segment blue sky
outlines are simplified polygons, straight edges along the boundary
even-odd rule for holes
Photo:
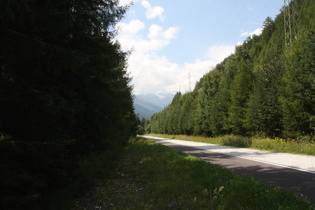
[[[242,43],[246,38],[252,34],[260,34],[263,22],[268,15],[274,19],[279,12],[283,5],[283,0],[197,0],[193,1],[185,0],[120,0],[120,4],[124,5],[133,2],[125,17],[116,27],[118,34],[117,39],[121,44],[123,50],[133,50],[128,60],[128,71],[132,79],[131,83],[134,87],[134,94],[164,93],[174,93],[178,91],[185,92],[189,90],[189,83],[192,89],[197,81],[214,66],[230,54],[234,52],[235,46]]]

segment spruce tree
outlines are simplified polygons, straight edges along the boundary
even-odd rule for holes
[[[284,92],[281,98],[283,114],[283,118],[284,134],[288,137],[296,137],[313,134],[315,130],[315,116],[315,110],[314,106],[315,102],[315,31],[306,31],[301,33],[297,41],[293,44],[292,48],[287,51],[286,70],[283,80],[284,84]]]
[[[1,4],[0,21],[1,25],[0,52],[0,132],[6,136],[6,141],[0,141],[1,153],[1,201],[5,201],[3,209],[14,208],[28,208],[32,209],[43,208],[39,204],[46,196],[77,181],[78,175],[78,170],[87,159],[94,155],[111,150],[120,150],[127,142],[129,138],[135,135],[136,125],[131,89],[126,71],[126,54],[120,50],[119,44],[113,42],[113,27],[124,15],[126,8],[118,6],[118,1],[112,0],[96,0],[86,1],[58,0],[54,1],[38,0],[19,1],[13,0],[6,0]]]

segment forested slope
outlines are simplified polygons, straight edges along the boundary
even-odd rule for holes
[[[285,38],[284,7],[274,21],[268,17],[263,24],[263,31],[261,35],[248,38],[241,46],[237,46],[235,52],[202,78],[196,85],[193,91],[185,94],[177,93],[171,104],[161,112],[153,116],[150,123],[146,128],[147,132],[157,133],[198,135],[215,136],[228,134],[243,135],[256,135],[273,137],[280,136],[291,138],[305,137],[314,139],[315,121],[315,0],[295,0],[294,3],[297,11],[295,19],[298,24],[291,44],[286,45]]]
[[[95,169],[89,165],[97,160],[93,159],[104,153],[110,158],[113,151],[117,151],[125,145],[131,136],[135,136],[136,128],[136,123],[129,79],[126,73],[126,53],[122,52],[119,45],[113,41],[113,27],[123,16],[127,8],[118,6],[117,0],[92,0],[88,1],[58,0],[51,1],[43,0],[29,0],[25,1],[9,0],[2,0],[0,8],[0,132],[0,209],[46,209],[53,208],[44,201],[52,194],[75,183],[83,187],[87,179],[86,175],[91,175]],[[80,194],[75,187],[70,192]],[[88,170],[90,174],[80,173]]]

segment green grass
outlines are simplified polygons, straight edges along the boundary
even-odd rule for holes
[[[251,138],[239,136],[229,135],[218,137],[203,137],[197,136],[175,135],[153,134],[149,135],[160,137],[167,138],[184,140],[191,141],[208,143],[229,146],[247,148],[257,149],[262,150],[276,152],[290,153],[297,154],[310,155],[315,156],[315,144],[314,142],[298,140],[288,139],[283,139],[277,138],[273,139],[267,138],[261,139],[263,138]]]
[[[119,162],[119,166],[110,179],[106,181],[101,180],[96,188],[88,193],[77,205],[74,209],[95,209],[100,206],[103,209],[315,209],[310,203],[290,192],[268,186],[256,181],[252,178],[240,176],[230,171],[219,166],[207,163],[195,157],[189,156],[172,149],[143,138],[138,138],[126,148],[126,154]]]
[[[268,139],[254,139],[251,147],[257,149],[268,150],[276,152],[280,152],[293,153],[298,154],[311,155],[315,156],[315,144],[312,142],[304,141],[300,141],[288,139],[281,139],[277,138],[273,139],[266,138]]]
[[[250,138],[237,136],[233,136],[229,135],[231,136],[223,136],[222,139],[222,144],[226,146],[239,147],[245,148],[247,147],[251,147],[252,145],[252,139]]]

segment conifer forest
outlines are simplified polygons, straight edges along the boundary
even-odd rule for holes
[[[73,194],[81,195],[87,185],[91,184],[89,177],[94,175],[97,166],[93,166],[102,155],[104,161],[111,159],[114,154],[126,145],[131,136],[135,136],[136,128],[136,118],[133,108],[133,97],[129,83],[130,79],[126,72],[126,53],[120,50],[120,45],[113,40],[115,34],[113,27],[124,15],[127,8],[119,6],[117,0],[92,0],[88,1],[76,0],[29,0],[25,1],[9,0],[2,0],[0,8],[1,37],[0,42],[0,188],[0,209],[67,209],[52,206],[57,201]],[[59,190],[68,188],[68,192],[61,194]],[[87,171],[92,174],[83,174]]]
[[[228,57],[200,79],[192,92],[184,93],[178,92],[170,105],[161,112],[153,115],[151,121],[146,127],[146,131],[151,133],[217,136],[231,134],[236,135],[293,138],[302,138],[314,141],[315,120],[315,0],[297,0],[291,2],[290,8],[283,7],[279,15],[273,20],[268,16],[263,24],[263,31],[261,35],[249,37],[242,45],[236,47],[235,53]],[[291,23],[288,27],[287,22],[286,14],[294,8],[295,13],[291,15]]]

